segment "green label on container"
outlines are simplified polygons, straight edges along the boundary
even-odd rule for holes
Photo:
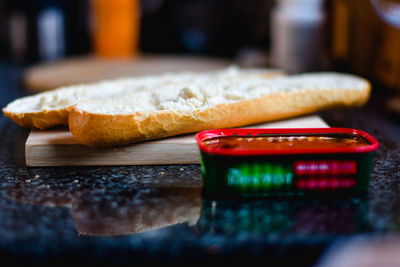
[[[291,164],[277,163],[261,163],[257,162],[255,163],[249,163],[241,164],[237,166],[229,168],[227,172],[227,186],[230,187],[245,189],[264,190],[270,190],[283,189],[283,187],[292,186],[293,176],[292,168]]]

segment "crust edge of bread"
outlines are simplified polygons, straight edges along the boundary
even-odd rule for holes
[[[37,128],[42,130],[58,125],[68,125],[68,119],[69,113],[72,107],[68,107],[66,108],[50,110],[44,110],[39,112],[23,113],[8,112],[6,108],[2,109],[4,115],[22,127],[27,128]]]
[[[220,104],[211,108],[189,112],[160,111],[145,113],[139,112],[128,114],[110,115],[106,114],[92,113],[73,107],[69,115],[68,121],[70,130],[74,137],[81,143],[88,146],[110,146],[162,138],[182,134],[196,132],[208,129],[236,127],[277,120],[307,114],[326,109],[344,106],[361,106],[367,102],[371,91],[371,84],[365,80],[365,87],[361,89],[307,89],[291,92],[281,92],[268,95],[259,98],[226,104]]]

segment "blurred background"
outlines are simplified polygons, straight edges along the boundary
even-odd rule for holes
[[[269,67],[282,69],[289,74],[309,71],[336,70],[349,72],[361,75],[396,91],[400,89],[400,0],[252,0],[48,0],[0,0],[0,61],[27,66],[47,66],[47,68],[29,70],[25,79],[29,87],[40,90],[59,85],[45,80],[55,76],[76,76],[73,70],[87,71],[87,80],[102,78],[92,73],[108,73],[104,78],[142,73],[132,66],[145,63],[151,60],[157,66],[155,59],[162,61],[168,56],[168,60],[158,71],[179,70],[175,63],[185,69],[192,64],[194,69],[203,69],[209,63],[216,68],[231,63],[246,67]],[[74,83],[86,78],[73,78],[60,81],[64,83]],[[198,67],[196,61],[199,57],[211,59]],[[68,67],[68,75],[58,75]],[[189,57],[191,61],[178,64]],[[117,60],[122,64],[118,69]]]

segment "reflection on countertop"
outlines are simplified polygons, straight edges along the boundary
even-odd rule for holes
[[[354,197],[347,199],[314,200],[310,199],[280,200],[260,200],[240,202],[236,201],[207,200],[203,200],[202,205],[201,219],[198,224],[201,232],[211,234],[229,236],[241,234],[248,234],[265,236],[270,235],[281,235],[290,236],[293,240],[298,239],[307,239],[324,238],[332,236],[345,235],[367,231],[370,228],[368,220],[368,202],[363,198]]]
[[[201,200],[201,188],[197,187],[191,188],[150,188],[136,192],[131,192],[125,195],[124,198],[118,197],[111,199],[109,194],[106,198],[100,192],[96,198],[90,197],[85,197],[85,194],[75,200],[72,206],[71,215],[77,229],[80,234],[93,235],[117,235],[142,232],[181,223],[195,224],[199,218],[200,214]]]
[[[19,202],[49,207],[57,206],[70,208],[71,217],[79,234],[83,235],[104,236],[132,234],[160,228],[180,223],[196,224],[200,216],[201,200],[201,187],[154,187],[150,186],[144,187],[133,187],[110,191],[98,188],[91,191],[78,188],[72,191],[68,186],[64,190],[59,187],[53,187],[40,182],[24,181],[17,184],[7,192],[8,197]],[[79,183],[73,179],[72,184]]]
[[[123,235],[143,232],[182,223],[186,223],[197,231],[201,235],[216,235],[231,236],[241,234],[266,237],[279,234],[288,236],[293,239],[311,239],[342,235],[349,235],[368,231],[370,227],[368,219],[368,201],[362,197],[357,197],[342,199],[315,200],[309,199],[279,199],[237,200],[213,200],[201,197],[201,186],[142,186],[137,185],[110,191],[100,188],[90,190],[83,188],[77,188],[73,190],[47,186],[40,182],[35,183],[17,182],[13,188],[8,190],[8,197],[19,202],[45,206],[64,206],[70,208],[70,215],[79,235],[104,236]],[[72,180],[71,184],[77,184],[77,180]]]

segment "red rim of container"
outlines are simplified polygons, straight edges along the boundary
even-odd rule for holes
[[[262,129],[258,128],[239,128],[235,129],[219,129],[203,131],[196,134],[196,141],[201,151],[206,153],[215,155],[238,156],[267,155],[277,155],[300,154],[315,154],[360,153],[366,153],[374,151],[378,149],[379,145],[378,141],[366,132],[360,130],[345,128],[270,128],[266,128]],[[217,137],[237,135],[236,134],[244,136],[256,136],[260,134],[319,134],[317,133],[326,134],[336,134],[334,133],[345,134],[358,135],[367,140],[370,144],[357,147],[341,148],[336,147],[328,148],[320,148],[298,149],[294,148],[286,149],[273,149],[247,150],[243,149],[239,150],[235,150],[227,148],[211,148],[203,144],[202,141]]]

